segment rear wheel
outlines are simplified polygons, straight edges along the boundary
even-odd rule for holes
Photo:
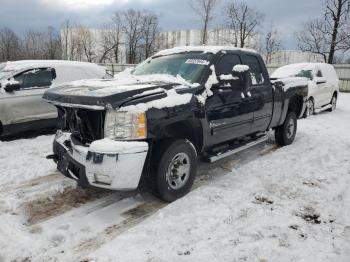
[[[158,197],[167,202],[171,202],[183,196],[189,192],[193,184],[197,170],[197,154],[193,145],[187,140],[180,139],[178,140],[174,140],[168,141],[164,144],[159,146],[154,158],[154,161],[159,161],[153,170],[154,182],[154,192]]]
[[[330,104],[332,106],[327,110],[331,112],[336,110],[337,101],[337,97],[335,93],[333,96]]]
[[[292,111],[288,111],[287,115],[283,124],[275,129],[275,139],[277,144],[281,146],[289,145],[293,142],[296,135],[297,127],[297,119],[296,114]]]

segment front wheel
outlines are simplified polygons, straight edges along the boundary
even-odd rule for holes
[[[294,140],[296,135],[297,127],[297,118],[295,113],[291,111],[290,110],[287,114],[287,115],[283,124],[275,129],[275,139],[277,144],[281,146],[290,145]]]
[[[197,170],[197,154],[193,145],[187,140],[180,139],[178,140],[173,140],[166,143],[166,146],[156,154],[159,162],[155,169],[154,176],[155,174],[155,192],[158,197],[167,202],[172,202],[188,193],[193,185]]]

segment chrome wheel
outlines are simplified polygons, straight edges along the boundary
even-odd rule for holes
[[[293,136],[295,132],[295,126],[294,119],[290,118],[292,119],[289,119],[287,126],[287,131],[286,135],[288,139],[291,139]]]
[[[314,113],[314,104],[312,100],[308,100],[307,105],[307,116],[313,115]]]
[[[183,187],[186,183],[190,175],[190,165],[191,165],[189,156],[185,153],[177,153],[173,158],[170,162],[170,163],[167,170],[166,177],[167,182],[170,188],[174,189],[172,190],[177,190]]]
[[[331,103],[332,109],[333,112],[336,108],[337,99],[336,96],[333,96]]]

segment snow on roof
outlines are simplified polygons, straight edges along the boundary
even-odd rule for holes
[[[215,54],[221,51],[230,51],[228,50],[237,51],[239,50],[242,51],[257,53],[255,50],[251,49],[237,48],[238,47],[228,46],[183,46],[181,47],[175,47],[170,49],[166,49],[158,52],[153,56],[161,56],[173,54],[189,52],[196,52],[211,53]]]
[[[73,66],[89,68],[93,68],[100,67],[97,65],[92,63],[84,62],[73,61],[61,60],[21,60],[17,61],[9,61],[2,64],[5,65],[3,69],[5,71],[17,71],[35,67],[48,67]]]
[[[291,64],[283,66],[275,70],[271,76],[273,78],[277,78],[290,77],[294,76],[302,70],[310,70],[314,72],[316,70],[320,68],[324,69],[321,71],[331,71],[332,74],[334,74],[334,69],[332,65],[325,63],[293,63],[295,64]]]

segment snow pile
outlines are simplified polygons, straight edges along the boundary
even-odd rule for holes
[[[324,113],[298,122],[298,133],[294,144],[274,150],[270,148],[257,159],[218,179],[213,173],[211,182],[195,190],[185,197],[169,205],[147,220],[115,238],[88,257],[100,261],[248,261],[311,261],[350,261],[350,226],[349,222],[350,212],[350,137],[348,132],[350,124],[347,120],[350,112],[350,95],[341,93],[338,110],[332,113]],[[224,165],[226,171],[229,165],[227,161]]]
[[[191,101],[192,97],[192,94],[178,94],[175,89],[170,89],[172,90],[166,91],[166,97],[158,99],[145,103],[141,103],[134,105],[132,105],[121,108],[121,110],[125,111],[134,112],[145,112],[150,109],[152,108],[163,109],[161,108],[173,107],[181,105],[187,104]]]
[[[19,61],[11,61],[4,63],[5,65],[2,70],[7,71],[17,71],[29,69],[36,67],[36,68],[45,67],[54,67],[54,68],[58,66],[63,67],[67,66],[91,68],[95,69],[96,68],[104,68],[102,67],[92,63],[74,61],[58,60],[21,60]]]
[[[41,136],[34,139],[23,139],[7,142],[0,142],[0,166],[1,170],[0,175],[0,185],[7,184],[15,184],[23,181],[48,175],[49,174],[55,172],[56,167],[52,160],[47,160],[46,156],[52,153],[52,148],[53,136]]]
[[[107,138],[104,139],[95,141],[90,145],[89,150],[89,151],[98,153],[111,154],[122,154],[133,153],[142,152],[148,149],[148,145],[146,142],[126,141],[117,141]]]
[[[233,67],[233,71],[241,73],[244,72],[249,71],[249,66],[245,65],[236,65]]]
[[[234,75],[229,74],[225,75],[223,74],[219,76],[219,79],[225,81],[233,80],[237,80],[240,78],[236,77],[232,76]]]

